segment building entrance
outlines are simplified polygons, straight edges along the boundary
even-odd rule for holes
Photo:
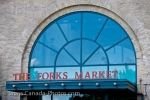
[[[69,94],[71,95],[66,94],[60,95],[48,95],[36,97],[28,97],[28,100],[34,100],[32,99],[37,100],[137,100],[136,95],[132,94],[133,95],[129,94],[120,94],[116,93],[118,94],[112,93],[108,93],[110,94],[104,93],[97,93],[95,94],[91,93],[85,94],[85,93],[83,94],[73,95]]]
[[[88,11],[79,11],[75,12],[72,12],[58,18],[52,22],[47,25],[41,32],[33,45],[30,53],[28,71],[27,75],[28,79],[27,80],[11,81],[6,83],[7,90],[12,91],[18,92],[31,91],[65,91],[70,92],[79,91],[81,95],[57,95],[53,94],[33,96],[28,96],[28,100],[136,100],[135,96],[137,88],[136,86],[137,82],[137,69],[136,54],[133,43],[128,34],[118,22],[108,16],[96,12]]]

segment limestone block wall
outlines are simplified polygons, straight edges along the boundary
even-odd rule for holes
[[[141,84],[150,84],[150,40],[150,0],[0,0],[0,84],[1,90],[2,100],[19,100],[19,96],[12,96],[5,92],[5,81],[13,79],[12,74],[15,73],[22,72],[20,71],[26,72],[28,69],[27,65],[28,61],[28,55],[30,52],[32,45],[38,34],[46,25],[54,19],[68,12],[76,11],[81,10],[87,10],[100,12],[106,14],[110,16],[119,22],[126,30],[129,34],[133,42],[136,49],[137,54],[137,58],[138,82],[142,79]],[[150,85],[142,85],[141,88],[145,96],[145,100],[150,100]],[[144,90],[146,86],[146,91]]]

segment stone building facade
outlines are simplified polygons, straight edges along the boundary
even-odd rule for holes
[[[19,100],[20,96],[12,96],[6,93],[5,86],[6,81],[13,80],[13,73],[28,72],[28,64],[29,54],[32,46],[37,37],[42,30],[47,24],[60,16],[65,14],[69,12],[78,11],[94,11],[102,13],[110,16],[123,26],[123,27],[128,33],[135,47],[137,56],[137,79],[139,91],[143,93],[145,100],[150,100],[150,70],[149,66],[150,54],[150,15],[150,0],[43,0],[0,0],[0,71],[1,69],[0,76],[0,80],[1,92],[2,100]]]

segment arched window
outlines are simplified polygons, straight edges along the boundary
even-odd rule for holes
[[[126,79],[132,83],[136,83],[136,57],[134,48],[129,36],[126,32],[117,22],[110,18],[102,14],[94,12],[84,11],[76,12],[67,14],[58,18],[51,23],[41,32],[33,46],[32,51],[30,54],[29,69],[31,76],[31,80],[38,79],[50,79],[54,80],[61,79],[78,79],[80,76],[80,79],[111,79],[115,78],[120,79]]]

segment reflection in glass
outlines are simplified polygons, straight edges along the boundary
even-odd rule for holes
[[[32,57],[30,64],[30,66],[49,66],[54,65],[54,63],[55,57],[57,53],[54,51],[53,51],[50,49],[41,44],[37,43],[35,47],[33,52]]]
[[[47,45],[51,48],[53,48],[53,49],[58,51],[62,46],[63,45],[67,42],[66,41],[62,33],[58,27],[56,23],[53,23],[53,24],[45,29],[41,35],[41,38],[40,36],[39,41]]]
[[[85,62],[85,65],[96,64],[107,64],[108,62],[107,63],[107,58],[104,52],[100,47],[99,49],[95,51],[92,55],[93,56],[89,56],[91,57]]]
[[[107,18],[105,17],[107,16],[103,16],[95,13],[87,12],[88,13],[84,13],[83,16],[83,36],[84,38],[88,38],[94,40],[95,40],[95,39],[99,33],[101,29],[102,29],[105,22]]]
[[[62,72],[61,76],[62,74],[62,80],[64,78],[65,79],[76,79],[77,78],[76,75],[77,73],[80,74],[80,67],[75,67],[69,66],[71,67],[58,67],[56,68],[56,72]],[[66,77],[67,75],[67,78]],[[56,78],[57,78],[57,77],[56,76]]]
[[[59,65],[77,65],[76,59],[75,61],[74,59],[76,58],[72,57],[72,53],[71,55],[70,52],[65,49],[61,51],[57,59],[57,60],[56,64]]]
[[[31,68],[30,71],[30,79],[33,80],[52,80],[55,78],[53,76],[54,68]]]
[[[83,74],[83,79],[106,79],[107,77],[107,66],[87,66],[89,67],[84,67],[82,68]]]
[[[127,79],[135,84],[136,80],[136,57],[134,48],[130,39],[126,32],[117,22],[110,18],[104,15],[98,13],[86,11],[83,12],[81,11],[79,12],[67,14],[57,19],[53,22],[48,25],[41,33],[37,39],[33,47],[32,51],[30,55],[30,61],[29,68],[30,66],[31,79],[39,79],[35,77],[38,72],[44,72],[44,71],[48,72],[50,71],[58,76],[58,80],[59,79],[66,79],[66,75],[68,79],[74,79],[74,73],[83,71],[84,75],[83,76],[86,80],[88,77],[85,78],[85,74],[87,71],[92,74],[92,71],[96,71],[101,70],[111,71],[116,69],[118,72],[118,79]],[[45,76],[39,76],[45,79],[51,79],[54,77],[50,73],[50,77],[46,78],[46,73]],[[60,71],[63,77],[64,78],[59,77]]]
[[[97,47],[98,49],[98,45],[92,41],[86,40],[81,41],[83,42],[82,47],[82,61],[84,62],[94,51],[94,49],[95,51]]]
[[[66,16],[59,20],[58,21],[58,25],[59,23],[60,27],[64,33],[64,34],[68,40],[72,40],[78,38],[80,38],[81,28],[81,23],[80,18],[81,20],[81,14],[80,13],[77,13],[73,14]]]
[[[61,95],[63,96],[59,95],[61,96],[57,95],[53,95],[53,100],[71,100],[72,95],[63,95],[65,96]]]
[[[119,41],[126,37],[126,33],[125,32],[122,28],[122,26],[121,28],[119,24],[114,21],[110,19],[109,19],[100,35],[97,41],[98,41],[98,43],[104,47],[106,50],[108,48]]]
[[[125,40],[119,44],[108,50],[107,53],[109,58],[109,62],[112,64],[131,64],[135,63],[135,55],[134,57],[135,53],[134,55],[134,50],[129,40],[130,39],[127,39]]]
[[[80,40],[76,40],[76,41],[70,43],[64,48],[78,61],[76,62],[80,62],[80,58],[81,52],[80,53],[81,48],[80,44]]]
[[[122,48],[122,60],[123,62],[121,63],[135,63],[136,62],[135,59],[135,53],[132,43],[131,45],[131,40],[127,39],[126,40],[122,42],[119,44],[117,45]]]
[[[136,74],[135,65],[119,65],[121,66],[117,65],[119,66],[110,66],[110,71],[117,70],[118,74],[118,79],[126,79],[134,83],[135,83],[136,79],[135,72]]]
[[[42,95],[42,100],[50,100],[54,100],[50,98],[52,98],[52,95],[44,95],[43,97]]]

